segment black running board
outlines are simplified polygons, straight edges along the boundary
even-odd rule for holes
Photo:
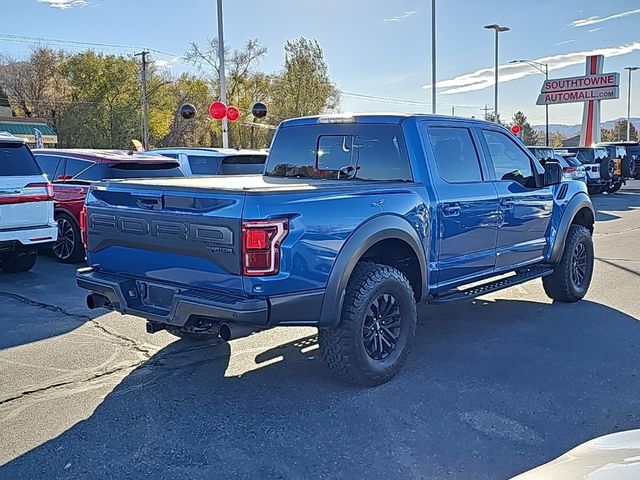
[[[553,273],[553,268],[547,267],[533,267],[527,269],[518,271],[516,274],[502,279],[479,285],[463,290],[458,289],[442,294],[433,296],[428,303],[435,304],[474,298],[476,297],[524,283],[528,281],[548,275]]]

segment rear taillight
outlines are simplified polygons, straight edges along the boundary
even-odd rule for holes
[[[280,248],[281,243],[288,233],[288,219],[277,219],[279,220],[257,221],[251,221],[243,222],[242,227],[242,252],[243,274],[249,276],[267,276],[279,273],[281,253]]]
[[[85,248],[86,251],[87,247],[87,208],[85,204],[81,210],[79,222],[80,224],[81,236],[82,242]]]
[[[575,167],[564,167],[563,170],[566,173],[572,173],[576,171],[578,169]]]
[[[599,170],[599,166],[593,166],[592,168],[591,166],[591,171],[594,172],[598,172]]]
[[[13,204],[33,202],[48,201],[53,200],[54,196],[53,187],[51,183],[45,182],[40,182],[36,183],[31,183],[26,185],[23,189],[19,189],[6,195],[0,195],[0,204]]]

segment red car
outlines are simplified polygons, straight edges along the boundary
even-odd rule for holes
[[[53,184],[54,196],[54,214],[58,224],[58,239],[53,249],[54,254],[61,262],[68,263],[81,262],[85,257],[85,252],[81,237],[80,226],[80,217],[88,187],[92,182],[111,179],[161,177],[184,177],[177,160],[172,158],[142,153],[115,150],[45,149],[34,149],[33,153],[42,170]]]

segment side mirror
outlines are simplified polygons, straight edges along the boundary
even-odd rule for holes
[[[544,166],[544,177],[543,184],[545,187],[560,184],[562,180],[563,176],[563,169],[560,163],[556,161],[547,161]]]

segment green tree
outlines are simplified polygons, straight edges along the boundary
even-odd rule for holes
[[[340,102],[340,96],[339,91],[330,79],[329,73],[322,49],[316,40],[310,40],[302,37],[293,41],[287,41],[284,47],[285,53],[284,70],[276,77],[273,96],[275,101],[274,114],[278,120],[294,117],[313,115],[337,110]]]
[[[485,115],[485,119],[490,122],[494,122],[495,120],[495,116],[493,112],[489,112]],[[506,127],[506,125],[502,120],[500,116],[500,114],[498,114],[498,124],[499,124]]]
[[[564,142],[565,138],[560,132],[553,132],[550,137],[550,143],[552,147],[557,148],[562,147]]]
[[[136,60],[118,56],[98,54],[92,51],[72,55],[61,68],[69,84],[69,103],[61,119],[58,133],[61,138],[60,143],[65,146],[81,146],[87,148],[127,148],[132,138],[139,138],[141,121],[141,90],[137,77],[139,66]]]
[[[539,138],[539,134],[534,129],[528,121],[526,116],[523,112],[519,111],[513,115],[511,125],[518,124],[522,128],[520,136],[522,139],[524,144],[529,146],[533,145],[537,145]]]

